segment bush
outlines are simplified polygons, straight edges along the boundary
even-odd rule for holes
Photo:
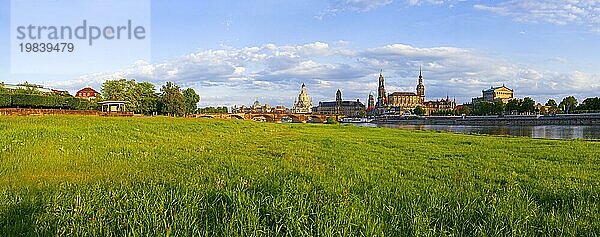
[[[332,117],[328,117],[330,118],[327,118],[326,124],[338,124],[338,120],[337,122],[336,118]]]
[[[0,94],[0,108],[3,108],[10,107],[12,103],[11,100],[11,96],[7,94]]]
[[[72,97],[68,97],[57,95],[49,95],[27,94],[0,94],[0,107],[7,108],[7,107],[26,108],[58,109],[83,110],[98,110],[98,105],[93,102],[82,99]]]
[[[57,101],[53,101],[53,98],[49,96],[38,95],[22,94],[14,94],[10,97],[12,97],[12,107],[27,108],[25,107],[36,108],[48,108],[59,107],[61,106],[57,105]]]

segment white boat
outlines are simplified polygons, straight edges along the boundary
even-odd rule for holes
[[[342,123],[369,123],[373,121],[373,119],[365,118],[343,118],[339,121]]]

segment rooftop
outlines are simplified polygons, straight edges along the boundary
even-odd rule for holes
[[[492,87],[489,89],[483,91],[486,92],[490,92],[494,91],[498,89],[502,89],[503,88],[508,90],[513,91],[513,89],[511,89],[503,85],[502,86],[496,87]]]
[[[344,106],[365,106],[359,101],[342,101],[341,105]],[[333,101],[329,101],[331,102],[320,102],[318,106],[331,107],[337,106],[337,102]]]
[[[393,96],[417,96],[417,94],[413,92],[395,92],[389,95]]]

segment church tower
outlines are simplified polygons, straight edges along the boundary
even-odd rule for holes
[[[368,102],[368,108],[371,109],[375,108],[375,102],[373,93],[369,93]]]
[[[417,94],[420,98],[420,103],[422,104],[425,100],[425,87],[423,81],[422,68],[420,68],[420,73],[418,83],[416,90],[417,90]]]
[[[383,107],[387,105],[387,96],[385,88],[385,79],[382,73],[382,71],[381,69],[379,80],[378,94],[377,105],[375,106],[379,107]]]
[[[336,114],[340,114],[342,110],[342,94],[340,89],[338,89],[336,93]]]

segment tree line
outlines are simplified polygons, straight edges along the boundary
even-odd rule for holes
[[[431,115],[438,116],[461,115],[487,116],[494,115],[516,115],[539,114],[543,115],[562,114],[596,113],[600,113],[600,98],[596,97],[592,98],[587,98],[580,103],[578,101],[574,96],[567,96],[558,104],[555,99],[550,99],[542,106],[536,106],[536,101],[529,97],[526,97],[522,99],[511,99],[505,104],[501,101],[481,101],[474,104],[466,105],[453,110],[442,110],[433,112]],[[413,111],[414,114],[419,115],[425,115],[425,109],[418,105]]]
[[[538,108],[535,101],[529,97],[525,97],[524,99],[511,99],[506,105],[500,101],[488,102],[490,101],[481,101],[463,109],[461,114],[472,115],[499,115],[503,114],[507,115],[530,114],[540,114],[544,115],[561,114],[593,113],[600,113],[600,98],[586,98],[580,105],[574,96],[567,96],[558,104],[555,99],[550,99],[542,106]]]
[[[160,114],[174,116],[182,116],[196,113],[198,109],[197,105],[200,100],[200,96],[192,88],[182,89],[174,83],[168,82],[160,88],[158,92],[153,84],[148,82],[136,82],[135,80],[119,79],[121,80],[109,80],[103,83],[101,90],[102,95],[94,100],[89,100],[72,97],[66,93],[62,94],[46,93],[38,90],[33,86],[25,86],[22,88],[14,90],[5,88],[4,84],[0,82],[0,108],[31,108],[54,109],[87,110],[100,110],[98,102],[107,100],[118,101],[126,101],[126,111],[133,112],[138,114],[151,115]]]
[[[121,101],[127,101],[126,107],[128,111],[140,114],[150,115],[159,114],[173,116],[182,116],[196,113],[198,109],[197,104],[200,100],[200,96],[191,88],[183,89],[174,83],[168,82],[160,88],[160,92],[157,92],[155,86],[148,82],[141,82],[139,83],[134,80],[121,79],[119,80],[110,80],[103,83],[101,91],[103,100]]]
[[[198,113],[228,113],[229,109],[225,106],[221,107],[212,107],[200,108],[198,109]]]

